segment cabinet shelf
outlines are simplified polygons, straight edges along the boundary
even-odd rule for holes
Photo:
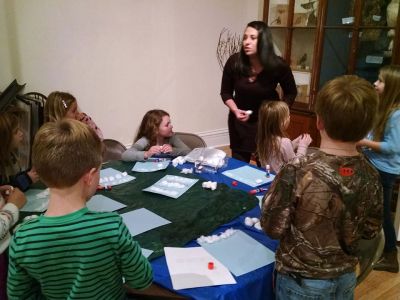
[[[363,0],[264,0],[264,20],[270,28],[275,43],[280,55],[288,62],[293,71],[298,89],[298,95],[291,109],[291,114],[299,114],[302,120],[308,124],[305,128],[312,126],[312,122],[304,121],[308,118],[314,118],[313,114],[316,97],[319,89],[329,80],[344,74],[355,74],[368,80],[373,83],[377,78],[379,70],[383,65],[400,63],[400,40],[399,36],[400,22],[393,10],[388,13],[387,6],[394,7],[390,0],[373,1]],[[299,122],[291,127],[289,133],[293,138],[295,133],[294,127],[299,126]],[[317,136],[312,138],[317,141]]]

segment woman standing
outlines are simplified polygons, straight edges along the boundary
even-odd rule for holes
[[[230,146],[232,150],[232,157],[246,162],[250,161],[251,154],[256,151],[256,139],[258,115],[258,111],[261,104],[264,100],[272,101],[277,100],[283,100],[290,106],[294,101],[297,94],[297,90],[293,75],[289,66],[285,63],[283,59],[277,56],[274,51],[271,32],[265,23],[261,21],[253,21],[248,24],[243,35],[242,47],[240,52],[232,55],[227,61],[224,68],[221,87],[221,96],[224,103],[229,108],[228,125],[230,140]],[[280,98],[276,90],[278,83],[281,87],[283,92],[283,99]]]

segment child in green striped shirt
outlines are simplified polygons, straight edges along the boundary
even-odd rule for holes
[[[100,139],[92,129],[79,121],[67,119],[57,122],[46,123],[37,133],[34,141],[32,159],[35,167],[41,179],[50,189],[49,205],[45,214],[25,222],[19,228],[13,237],[10,247],[9,270],[7,292],[10,299],[125,299],[123,277],[128,286],[135,289],[145,289],[152,284],[152,269],[147,259],[142,255],[140,247],[134,240],[118,214],[93,212],[88,210],[86,203],[95,192],[99,181],[99,175],[102,156],[102,147]]]

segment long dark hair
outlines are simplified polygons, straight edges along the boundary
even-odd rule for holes
[[[276,54],[274,50],[274,46],[271,32],[266,23],[262,21],[253,21],[248,23],[246,28],[249,27],[256,29],[258,33],[257,44],[257,54],[264,69],[270,69],[280,64],[280,59]],[[242,75],[247,76],[251,75],[251,68],[249,58],[245,53],[242,45],[241,49],[239,53],[239,58],[237,62],[237,67],[239,71]]]

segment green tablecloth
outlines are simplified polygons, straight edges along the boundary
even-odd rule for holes
[[[205,181],[193,174],[181,174],[179,170],[169,166],[166,170],[148,173],[131,172],[134,163],[128,163],[120,161],[113,161],[103,165],[103,169],[110,167],[122,171],[126,171],[130,175],[135,176],[136,179],[124,184],[113,186],[111,191],[99,191],[98,193],[125,204],[127,207],[118,211],[120,214],[141,208],[145,208],[172,222],[143,233],[133,238],[139,242],[141,247],[155,251],[150,257],[150,259],[163,255],[164,246],[180,247],[202,235],[207,235],[219,226],[228,222],[258,205],[258,199],[242,191],[232,189],[223,184],[219,184],[217,189],[213,191],[202,188],[201,184]],[[161,195],[142,191],[142,189],[149,187],[167,174],[199,179],[199,181],[180,197],[176,199]],[[40,213],[33,213],[21,212],[20,220],[26,216]],[[44,188],[43,184],[35,184],[34,188]]]
[[[98,192],[104,195],[127,205],[128,206],[118,212],[122,213],[141,208],[145,208],[172,222],[171,223],[143,233],[134,237],[140,244],[144,248],[150,249],[154,251],[150,258],[154,258],[164,254],[163,247],[167,246],[180,247],[192,240],[202,235],[207,235],[219,226],[228,222],[258,205],[258,199],[244,192],[232,189],[221,183],[215,191],[203,189],[201,183],[205,181],[193,174],[181,174],[179,170],[169,166],[166,170],[148,173],[131,172],[134,163],[126,163],[117,161],[105,164],[104,168],[111,167],[120,171],[127,171],[129,175],[136,176],[135,180],[125,184],[114,186],[111,191],[104,191]],[[166,196],[142,191],[143,189],[152,185],[167,174],[201,179],[185,193],[177,199],[170,198]]]

